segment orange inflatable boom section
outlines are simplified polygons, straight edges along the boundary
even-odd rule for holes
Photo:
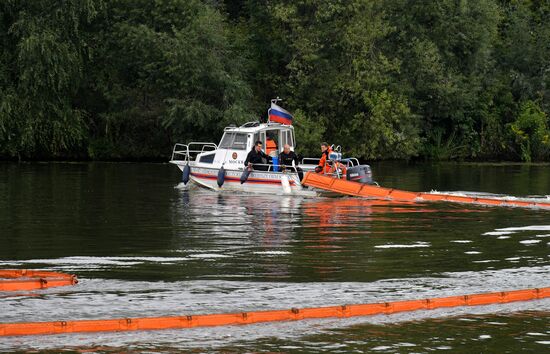
[[[0,324],[0,336],[38,335],[85,332],[116,331],[155,330],[231,325],[240,325],[264,322],[291,321],[307,319],[334,318],[341,318],[376,315],[421,310],[428,310],[461,306],[475,306],[550,298],[550,288],[533,289],[436,298],[418,300],[325,307],[279,310],[222,314],[164,317],[138,318],[128,318],[101,320],[87,320],[44,322],[18,323],[8,323]]]
[[[417,202],[420,201],[440,201],[473,204],[477,204],[497,206],[525,207],[536,208],[550,208],[550,202],[535,202],[505,199],[487,198],[482,198],[441,194],[417,192],[412,192],[386,188],[335,178],[311,172],[307,172],[302,182],[303,185],[352,196],[387,200]]]
[[[77,276],[68,274],[46,271],[22,270],[0,270],[0,291],[24,291],[63,286],[74,285],[78,283]]]

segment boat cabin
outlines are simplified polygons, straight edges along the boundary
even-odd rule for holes
[[[211,164],[213,168],[223,165],[227,169],[243,169],[247,155],[254,145],[256,141],[261,141],[263,145],[263,149],[265,153],[273,157],[277,156],[282,151],[285,144],[289,144],[293,152],[295,145],[294,127],[277,123],[271,123],[248,122],[239,127],[231,126],[225,128],[224,133],[219,144],[215,150],[201,153],[197,156],[196,161],[200,164]]]

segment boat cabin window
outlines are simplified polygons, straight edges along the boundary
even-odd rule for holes
[[[243,133],[229,132],[225,132],[220,143],[219,148],[227,149],[240,150],[247,150],[247,134]]]
[[[281,146],[283,146],[286,144],[290,145],[290,147],[294,147],[293,135],[291,130],[285,130],[281,132]]]
[[[260,140],[264,147],[264,151],[268,154],[273,150],[273,146],[277,147],[276,148],[277,152],[282,152],[284,144],[289,144],[294,149],[294,139],[292,130],[286,129],[271,129],[267,130],[254,134],[254,142]]]
[[[279,130],[268,130],[264,133],[266,133],[266,139],[264,145],[265,154],[270,155],[276,154],[274,155],[276,156],[280,147]]]
[[[261,132],[255,133],[254,136],[252,143],[254,145],[256,141],[261,141],[265,150],[265,131],[263,131]]]

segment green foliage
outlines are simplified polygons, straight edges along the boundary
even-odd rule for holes
[[[378,93],[365,92],[363,97],[366,110],[358,113],[350,118],[343,132],[343,136],[348,136],[352,144],[351,151],[353,155],[369,159],[386,158],[406,158],[416,155],[419,144],[419,138],[417,132],[416,118],[411,112],[405,101],[402,97],[396,96],[386,91]]]
[[[297,142],[296,151],[299,154],[306,157],[312,157],[320,155],[320,151],[319,149],[320,145],[323,141],[323,135],[326,129],[325,127],[326,121],[323,117],[318,117],[314,119],[306,116],[302,110],[299,109],[292,113],[294,117],[293,124],[295,127],[295,133]]]
[[[381,3],[359,1],[315,2],[307,1],[296,1],[291,3],[279,3],[271,7],[279,27],[287,33],[289,51],[295,54],[287,66],[290,74],[286,89],[290,92],[291,104],[302,108],[308,116],[323,117],[327,120],[324,140],[344,146],[348,153],[353,153],[363,158],[383,158],[408,157],[415,154],[419,140],[414,115],[410,112],[405,99],[388,87],[391,73],[398,70],[400,62],[390,59],[377,46],[394,30],[383,21]]]
[[[498,36],[498,27],[501,16],[499,7],[494,1],[480,0],[465,1],[444,0],[435,2],[415,2],[401,1],[389,2],[388,19],[398,29],[388,44],[388,49],[397,48],[397,56],[401,58],[401,70],[397,79],[402,83],[403,91],[411,104],[411,110],[422,118],[422,136],[426,137],[426,142],[431,148],[441,143],[433,139],[437,137],[443,141],[451,141],[459,146],[466,145],[471,148],[465,155],[475,156],[479,138],[478,127],[481,119],[480,114],[491,98],[483,95],[490,83],[486,80],[492,76],[492,48]]]
[[[541,109],[537,103],[529,100],[525,102],[521,105],[519,114],[516,120],[509,126],[514,135],[517,143],[520,147],[522,160],[526,162],[530,162],[534,159],[542,159],[547,156],[550,149],[550,131],[548,125],[548,117]]]
[[[498,159],[549,160],[547,116],[550,111],[550,20],[549,1],[459,0],[419,1],[399,0],[295,0],[247,0],[227,1],[175,0],[51,0],[21,1],[7,0],[0,3],[0,158],[165,159],[173,143],[191,140],[217,140],[224,125],[247,121],[264,114],[271,97],[285,97],[285,107],[294,111],[298,149],[301,153],[317,155],[320,140],[343,146],[346,153],[365,159],[410,158],[419,156],[431,159]]]
[[[238,56],[238,44],[219,10],[200,1],[166,0],[153,2],[145,1],[118,1],[110,3],[102,21],[111,25],[103,34],[95,62],[100,64],[95,81],[97,100],[105,104],[101,107],[91,107],[98,115],[94,123],[96,130],[92,133],[95,138],[106,137],[122,156],[163,156],[175,141],[194,139],[215,139],[227,123],[239,123],[250,119],[251,90],[245,80],[245,58]]]
[[[443,132],[440,128],[430,134],[429,139],[430,142],[426,145],[423,155],[428,159],[436,161],[446,161],[460,158],[464,157],[464,152],[468,146],[462,145],[458,145],[456,141],[456,133],[452,133],[444,142],[443,137]]]
[[[72,103],[82,79],[84,48],[86,44],[81,35],[81,27],[96,15],[96,6],[101,6],[99,1],[66,1],[5,2],[1,5],[0,12],[4,21],[2,26],[5,31],[1,38],[3,51],[2,56],[2,65],[6,68],[3,72],[0,102],[0,154],[11,156],[55,156],[67,150],[77,148],[85,135],[84,112]]]

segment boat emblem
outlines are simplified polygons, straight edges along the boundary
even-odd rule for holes
[[[232,155],[232,157],[234,160],[237,159],[238,156],[236,152],[233,152]]]

